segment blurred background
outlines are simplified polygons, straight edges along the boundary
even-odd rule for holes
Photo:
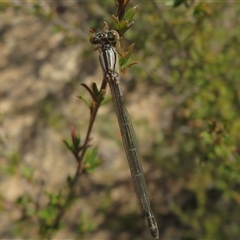
[[[135,24],[125,35],[125,45],[136,44],[130,60],[139,62],[128,70],[121,81],[126,104],[136,131],[151,203],[159,225],[160,239],[237,239],[240,235],[239,221],[240,201],[240,120],[239,116],[240,104],[240,56],[240,38],[240,5],[235,2],[177,1],[132,1],[128,7],[138,6],[137,12],[134,18]],[[80,84],[102,83],[102,72],[98,60],[98,55],[89,42],[89,28],[101,30],[105,21],[113,28],[112,16],[116,9],[114,1],[82,1],[78,0],[64,1],[28,1],[15,0],[0,2],[0,168],[0,238],[23,238],[34,239],[41,238],[41,218],[51,222],[51,214],[46,209],[54,195],[66,190],[66,179],[75,174],[77,162],[63,143],[63,139],[70,139],[70,126],[74,125],[84,141],[89,119],[89,108],[76,96],[81,95],[89,99],[88,93]],[[80,179],[78,198],[64,216],[61,227],[52,235],[53,239],[151,239],[148,229],[141,215],[135,195],[113,107],[110,101],[100,108],[91,137],[91,144],[98,147],[98,153],[101,163],[91,174],[83,174]]]

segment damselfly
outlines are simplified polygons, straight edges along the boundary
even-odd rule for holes
[[[120,86],[120,74],[119,61],[118,54],[115,47],[117,41],[119,37],[118,33],[114,30],[108,31],[106,30],[102,32],[93,33],[90,38],[90,42],[96,46],[100,53],[99,58],[102,69],[104,73],[104,77],[103,81],[107,82],[109,84],[116,113],[124,147],[128,161],[134,185],[135,191],[137,196],[141,211],[146,217],[151,234],[157,240],[159,236],[157,224],[151,208],[150,203],[147,192],[146,186],[145,179],[142,167],[135,134],[133,126],[131,120],[124,104],[122,92]]]

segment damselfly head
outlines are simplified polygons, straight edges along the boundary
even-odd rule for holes
[[[117,41],[120,39],[119,36],[118,32],[114,30],[109,30],[111,31],[105,31],[93,33],[91,34],[89,39],[91,43],[95,45],[100,44],[100,45],[105,43],[109,44],[113,46],[115,46]]]

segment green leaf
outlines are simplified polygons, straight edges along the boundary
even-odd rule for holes
[[[173,6],[175,1],[173,0],[166,0],[165,3],[166,6]]]
[[[138,6],[135,6],[131,8],[124,14],[124,18],[129,22],[131,22],[135,14],[137,7]]]
[[[106,91],[103,89],[99,92],[99,93],[96,99],[98,103],[100,103],[104,100]]]
[[[68,176],[67,179],[68,184],[71,185],[73,182],[74,178],[72,176]]]
[[[58,33],[63,31],[63,28],[61,26],[57,25],[53,25],[51,28],[51,31],[53,34]]]
[[[119,59],[119,63],[121,67],[124,66],[125,66],[131,55],[135,44],[131,44],[131,45],[127,47],[126,51],[123,56],[123,57]]]
[[[100,161],[98,157],[97,156],[98,152],[98,148],[96,146],[95,148],[91,149],[93,148],[88,148],[85,155],[83,162],[86,168],[87,172],[93,172],[93,171],[100,163]]]
[[[198,4],[200,5],[196,6],[194,11],[193,14],[194,17],[197,18],[203,17],[205,13],[205,11],[202,4]]]
[[[29,196],[21,196],[16,199],[16,204],[23,206],[27,206],[28,204],[28,203],[32,202],[32,201]]]
[[[175,8],[178,7],[183,4],[186,4],[186,0],[175,0],[174,3],[173,7]]]
[[[94,81],[92,84],[92,88],[93,92],[95,98],[97,98],[100,92],[97,87],[97,85]]]
[[[12,175],[16,173],[16,171],[18,171],[19,164],[20,160],[19,156],[19,152],[12,152],[14,153],[10,153],[8,159],[9,157],[9,161],[8,165],[7,165],[4,167],[2,167],[2,170]]]
[[[213,140],[212,136],[209,132],[205,131],[206,132],[202,132],[200,136],[201,136],[206,143],[211,144],[212,144],[214,140]]]
[[[63,141],[67,147],[68,149],[72,151],[73,147],[72,143],[68,142],[70,141],[64,140]]]
[[[94,230],[95,229],[95,225],[93,223],[90,219],[91,219],[88,215],[86,211],[83,210],[80,216],[79,222],[78,225],[78,232],[82,234],[83,233],[90,232]]]
[[[80,95],[79,94],[78,98],[84,101],[86,105],[90,108],[91,104],[86,98]]]
[[[39,212],[39,218],[45,220],[47,224],[49,224],[50,225],[54,219],[57,213],[57,208],[52,206],[48,206],[47,208],[43,209]]]
[[[102,105],[110,101],[112,98],[111,96],[106,96],[108,97],[105,97],[101,103],[101,105]]]
[[[28,166],[24,165],[22,165],[21,170],[23,177],[29,180],[32,179],[34,171],[34,169]]]
[[[123,36],[126,31],[133,26],[134,22],[134,21],[129,22],[126,20],[124,20],[124,21],[120,23],[119,28],[119,32],[120,36]]]

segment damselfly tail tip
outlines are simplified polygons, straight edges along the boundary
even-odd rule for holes
[[[158,228],[157,223],[153,214],[152,210],[150,210],[147,214],[146,212],[147,218],[147,220],[150,231],[151,234],[154,239],[159,239],[159,232]]]
[[[151,234],[154,239],[159,239],[159,233],[158,228],[156,225],[154,228],[150,228],[150,232]]]
[[[155,239],[159,239],[159,236],[158,229],[155,229],[155,230],[151,232],[152,237]]]

